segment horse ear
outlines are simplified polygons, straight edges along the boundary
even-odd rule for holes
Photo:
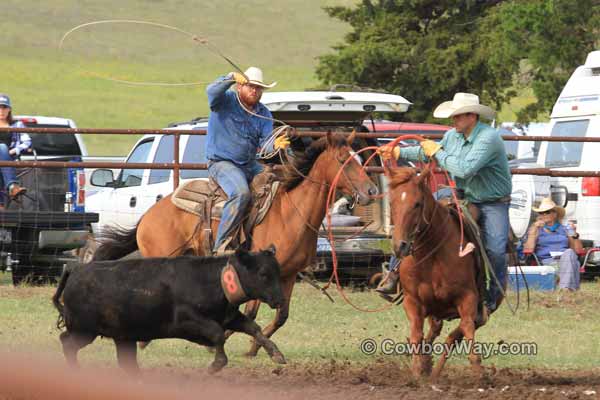
[[[327,145],[328,147],[332,147],[334,144],[333,139],[333,135],[331,130],[328,130],[326,135]]]
[[[356,136],[356,129],[353,129],[352,133],[351,133],[347,139],[347,143],[350,147],[351,146]]]

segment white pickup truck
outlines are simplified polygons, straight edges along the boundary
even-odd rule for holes
[[[304,92],[265,92],[261,100],[270,110],[275,118],[295,127],[299,130],[311,130],[322,131],[333,129],[348,132],[353,130],[369,132],[362,122],[374,112],[401,113],[408,110],[410,103],[401,96],[369,92],[308,91]],[[98,223],[92,224],[93,233],[98,233],[106,225],[118,225],[124,227],[133,227],[144,213],[157,201],[173,191],[172,170],[149,170],[124,169],[114,176],[111,170],[96,170],[90,178],[91,190],[87,190],[86,208],[101,214]],[[390,236],[389,209],[387,202],[379,200],[366,207],[355,207],[353,211],[355,226],[334,226],[339,257],[342,264],[347,260],[353,262],[348,274],[366,276],[380,271],[381,264],[390,256],[389,240]],[[146,135],[137,142],[127,157],[127,162],[173,162],[173,135]],[[206,163],[204,135],[182,135],[180,141],[180,161],[184,163]],[[319,243],[318,254],[320,267],[325,271],[331,268],[329,243]],[[200,118],[184,123],[171,125],[168,129],[207,129],[207,119]],[[181,170],[180,180],[207,179],[207,170]],[[311,138],[307,137],[292,141],[293,152],[301,152],[310,144]],[[357,149],[378,144],[375,139],[357,139],[353,146]],[[85,261],[90,258],[95,250],[96,243],[90,240],[82,257]],[[383,175],[374,174],[373,178],[383,188],[385,184]],[[359,231],[361,237],[352,237]]]

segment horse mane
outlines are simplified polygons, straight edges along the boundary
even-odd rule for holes
[[[316,160],[328,147],[328,142],[327,137],[323,137],[314,141],[313,141],[303,154],[300,155],[292,161],[292,166],[286,165],[284,172],[284,176],[282,180],[282,188],[286,191],[290,191],[299,185],[309,173]],[[331,142],[334,148],[340,148],[348,145],[345,135],[332,134],[330,137]]]

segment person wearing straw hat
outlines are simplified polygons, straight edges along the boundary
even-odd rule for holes
[[[556,205],[551,198],[544,198],[538,208],[532,207],[539,216],[529,229],[523,248],[525,252],[534,252],[543,265],[553,265],[558,267],[559,283],[559,288],[571,291],[578,290],[580,283],[580,265],[577,254],[583,248],[575,226],[572,222],[565,226],[560,223],[565,214],[565,208]]]
[[[263,168],[257,161],[256,156],[257,150],[266,145],[268,151],[288,148],[290,142],[286,135],[278,136],[272,144],[269,140],[273,130],[273,121],[271,113],[260,101],[263,91],[275,86],[276,82],[265,84],[262,70],[256,67],[250,67],[243,73],[233,72],[218,78],[206,88],[210,111],[207,133],[206,151],[209,162],[208,175],[219,184],[228,197],[224,206],[213,249],[214,253],[223,253],[233,232],[237,229],[252,198],[249,183]],[[235,90],[228,90],[233,84],[237,84]]]
[[[0,135],[0,160],[5,161],[13,161],[17,159],[21,153],[31,148],[31,137],[26,133],[4,133]],[[8,195],[9,199],[13,200],[26,193],[26,189],[19,185],[16,175],[16,171],[14,167],[2,167],[0,177],[2,181],[0,187],[6,187],[6,191]],[[9,96],[5,94],[0,94],[0,127],[5,128],[11,127],[18,128],[23,128],[26,126],[20,121],[14,120],[12,113],[12,106]],[[5,204],[4,193],[0,193],[0,203]]]
[[[488,310],[483,310],[486,314],[495,310],[503,290],[501,286],[505,287],[507,272],[506,253],[509,231],[509,223],[508,210],[512,188],[511,175],[503,140],[497,130],[479,120],[482,119],[494,119],[495,111],[488,106],[480,104],[478,95],[467,93],[455,93],[453,100],[444,102],[437,107],[432,115],[436,118],[451,118],[453,123],[453,128],[446,132],[440,143],[430,140],[422,140],[419,146],[401,148],[397,146],[392,149],[382,146],[379,151],[384,159],[393,157],[414,161],[419,161],[434,157],[440,166],[450,173],[458,189],[464,192],[464,199],[478,208],[481,234],[486,251],[497,279],[492,279],[485,301]],[[395,288],[398,277],[396,271],[380,291],[385,292],[391,285]]]

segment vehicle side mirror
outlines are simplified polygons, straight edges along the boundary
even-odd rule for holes
[[[93,171],[91,175],[90,182],[92,186],[103,187],[114,187],[114,178],[113,171],[109,169],[98,169]]]

